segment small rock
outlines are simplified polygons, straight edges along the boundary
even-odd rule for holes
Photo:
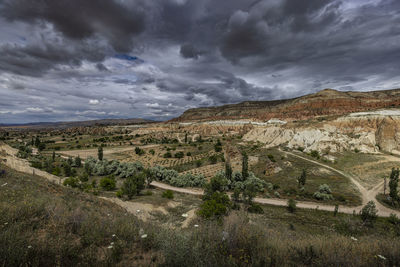
[[[184,218],[188,217],[188,214],[184,213],[183,215],[182,213],[182,217],[186,217]]]

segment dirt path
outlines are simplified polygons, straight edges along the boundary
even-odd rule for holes
[[[41,170],[31,167],[29,162],[25,159],[18,158],[16,155],[18,152],[17,150],[7,145],[0,144],[0,158],[4,159],[5,160],[4,164],[9,167],[18,171],[29,174],[37,175],[43,177],[52,182],[59,184],[61,184],[63,178],[53,175]]]
[[[34,174],[45,178],[53,182],[61,183],[61,178],[47,173],[29,166],[29,161],[15,157],[17,150],[7,145],[0,144],[0,157],[7,160],[5,163],[9,167],[22,172],[30,174]],[[283,152],[295,156],[324,167],[343,175],[343,176],[348,177],[351,181],[355,181],[355,185],[359,188],[362,195],[363,203],[365,203],[371,200],[375,202],[379,216],[388,217],[392,213],[393,213],[400,217],[400,212],[385,207],[375,200],[375,196],[384,183],[379,184],[372,189],[368,191],[363,187],[352,177],[338,170],[326,165],[289,152]],[[163,189],[183,193],[200,196],[204,194],[204,191],[200,189],[182,188],[175,187],[155,181],[153,181],[150,185]],[[334,211],[335,206],[303,201],[297,201],[297,208],[316,209],[330,211]],[[260,198],[256,198],[253,200],[257,203],[280,206],[287,206],[287,199]],[[136,214],[137,209],[134,206],[115,198],[102,198],[111,201],[123,207],[128,211]],[[339,207],[339,212],[351,214],[354,212],[358,213],[362,209],[362,205],[354,207],[342,206]]]
[[[363,208],[361,207],[370,201],[372,201],[375,203],[377,209],[380,216],[388,217],[392,213],[400,215],[400,211],[393,210],[384,206],[377,201],[375,197],[381,191],[383,187],[383,181],[376,185],[372,189],[368,190],[364,187],[353,177],[341,171],[324,164],[290,152],[279,150],[282,152],[301,159],[308,161],[321,166],[328,169],[340,174],[349,179],[357,188],[360,191],[362,199],[362,205],[353,208],[351,207],[342,207],[341,211],[343,212],[348,209],[354,210],[358,212]],[[328,206],[320,209],[330,210],[332,208]],[[349,213],[348,211],[344,213]]]

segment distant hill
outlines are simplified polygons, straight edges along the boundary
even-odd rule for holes
[[[21,129],[26,128],[32,129],[55,128],[67,128],[76,127],[99,126],[122,125],[137,124],[152,123],[156,121],[154,121],[137,118],[130,119],[103,119],[99,120],[79,121],[57,122],[40,122],[21,124],[0,124],[0,127],[7,128],[19,128]]]
[[[383,108],[400,107],[400,89],[364,92],[346,92],[329,89],[325,89],[316,93],[303,96],[296,98],[271,101],[248,101],[240,103],[214,107],[206,107],[190,109],[186,111],[179,117],[172,120],[180,122],[187,121],[233,119],[253,119],[265,121],[274,118],[290,120],[308,119],[316,116],[341,115],[353,112],[369,111]]]

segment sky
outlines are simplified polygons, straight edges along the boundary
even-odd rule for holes
[[[109,118],[140,118],[164,120],[178,116],[190,108],[221,105],[251,100],[271,100],[295,97],[330,88],[345,91],[367,91],[400,88],[400,0],[235,0],[56,0],[0,0],[0,123],[21,123],[45,121],[70,121]]]

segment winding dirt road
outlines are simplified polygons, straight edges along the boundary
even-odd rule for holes
[[[367,202],[371,200],[375,202],[378,212],[378,216],[387,217],[393,213],[400,217],[400,212],[395,210],[390,209],[380,204],[375,198],[376,194],[381,191],[383,185],[383,181],[370,190],[366,190],[360,183],[351,176],[341,171],[324,164],[318,162],[290,152],[282,151],[284,153],[300,158],[338,173],[350,179],[361,193],[363,205],[351,207],[349,206],[339,206],[339,212],[351,214],[354,212],[358,213]],[[50,174],[35,168],[29,166],[29,161],[16,157],[17,150],[5,144],[0,144],[0,158],[5,159],[6,160],[5,164],[11,168],[26,173],[35,174],[56,183],[60,183],[61,185],[62,178]],[[156,181],[154,181],[150,184],[155,187],[176,192],[200,196],[204,194],[204,191],[200,189],[182,188],[175,187]],[[297,206],[298,208],[311,209],[316,209],[328,211],[334,211],[335,207],[331,205],[320,204],[312,202],[298,201]],[[256,203],[279,206],[287,206],[287,199],[263,198],[256,198],[254,200]],[[110,200],[119,205],[121,204],[114,200]],[[120,205],[125,208],[126,205]]]

